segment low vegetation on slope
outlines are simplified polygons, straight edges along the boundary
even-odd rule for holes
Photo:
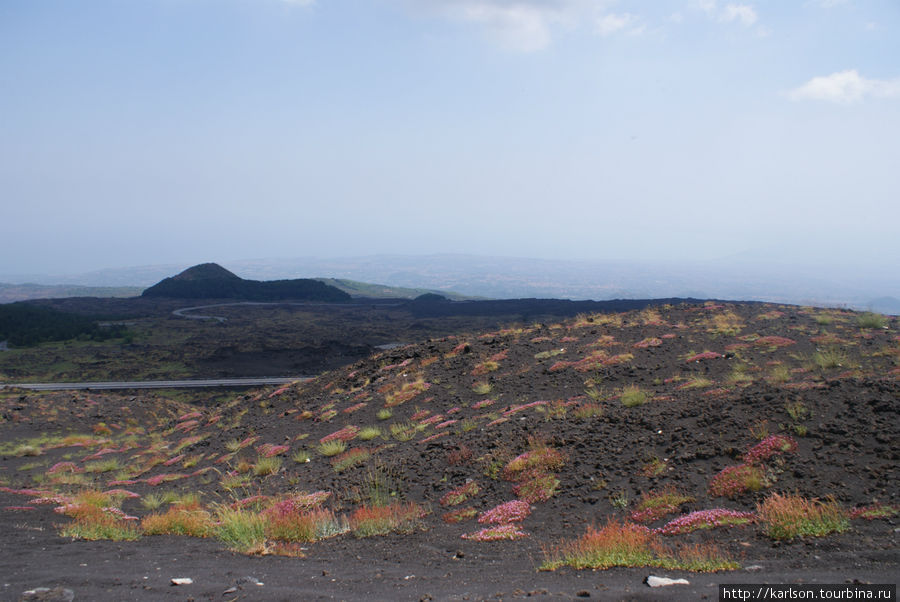
[[[110,395],[2,393],[2,486],[10,510],[51,507],[64,516],[61,534],[73,538],[126,540],[163,534],[218,538],[226,548],[247,554],[316,555],[315,541],[385,536],[397,541],[420,530],[463,550],[478,545],[538,559],[541,570],[650,566],[701,572],[739,568],[745,555],[795,554],[805,563],[804,538],[830,537],[833,545],[816,551],[894,549],[891,522],[898,512],[900,334],[896,320],[837,310],[777,306],[709,303],[580,316],[565,323],[518,325],[491,332],[433,340],[389,351],[301,384],[243,394],[207,407],[172,401],[149,404]]]
[[[102,327],[92,318],[22,303],[0,304],[0,341],[5,341],[14,346],[29,346],[44,342],[73,339],[88,340],[103,340],[120,337],[126,329],[122,326],[114,326]]]

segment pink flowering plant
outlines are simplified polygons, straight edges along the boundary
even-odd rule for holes
[[[795,451],[797,448],[797,442],[792,437],[788,436],[775,434],[767,437],[754,446],[745,454],[743,459],[746,464],[758,464],[764,462],[777,455]]]
[[[530,515],[531,511],[531,507],[528,502],[521,500],[511,500],[482,513],[478,518],[478,522],[482,524],[494,524],[503,525],[522,521]]]
[[[504,524],[502,525],[487,527],[476,532],[461,535],[462,539],[484,542],[506,540],[512,540],[519,539],[529,536],[526,532],[522,531],[512,524]]]
[[[330,441],[338,440],[346,442],[350,441],[358,435],[360,429],[353,425],[348,425],[336,431],[323,437],[318,441],[321,443],[326,443]]]
[[[709,494],[714,497],[725,497],[734,498],[749,491],[758,491],[767,485],[765,474],[759,466],[748,464],[727,467],[714,476],[709,487]]]
[[[663,526],[654,530],[659,534],[669,536],[690,533],[697,530],[749,524],[755,520],[755,514],[751,512],[743,512],[720,508],[696,511],[670,521]]]

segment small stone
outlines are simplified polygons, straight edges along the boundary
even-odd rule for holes
[[[765,568],[761,565],[752,565],[745,567],[745,570],[748,571],[754,572],[763,570]]]
[[[586,590],[581,590],[577,592],[576,592],[575,596],[579,598],[589,598],[590,596],[590,592]]]
[[[190,578],[171,578],[171,584],[175,586],[188,585],[192,584],[193,580]]]
[[[645,583],[652,588],[669,586],[674,585],[689,585],[689,582],[685,579],[674,579],[663,577],[659,577],[650,575],[645,579]]]
[[[75,595],[73,590],[60,587],[51,588],[41,587],[23,592],[20,599],[22,601],[61,602],[73,602]]]

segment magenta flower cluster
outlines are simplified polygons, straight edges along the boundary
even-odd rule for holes
[[[767,437],[761,441],[747,452],[744,457],[744,461],[748,464],[754,464],[764,462],[773,456],[788,452],[792,452],[796,450],[797,446],[796,440],[789,436],[775,434]]]
[[[287,445],[280,445],[270,444],[266,443],[257,447],[257,452],[264,457],[272,457],[286,453],[291,448]]]
[[[545,405],[549,403],[548,401],[542,400],[512,407],[503,413],[503,416],[508,416],[531,408]]]
[[[676,535],[688,533],[701,529],[744,524],[751,522],[755,519],[755,514],[751,512],[742,512],[719,508],[696,511],[673,520],[653,531],[662,535]]]
[[[64,472],[77,473],[84,472],[75,463],[68,461],[63,461],[55,464],[46,472],[49,474],[55,474],[60,472]]]
[[[496,524],[503,525],[523,521],[531,512],[531,507],[528,502],[521,500],[511,500],[482,513],[477,519],[480,524]]]
[[[335,440],[340,440],[346,442],[351,440],[356,437],[359,432],[359,428],[353,425],[348,425],[337,431],[323,437],[319,441],[320,443],[324,443]]]

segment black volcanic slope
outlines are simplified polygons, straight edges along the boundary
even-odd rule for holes
[[[840,310],[712,302],[583,315],[563,322],[520,325],[429,340],[392,349],[306,381],[192,404],[166,394],[0,391],[0,571],[4,598],[44,585],[71,588],[79,600],[323,600],[458,600],[515,599],[686,600],[713,599],[717,583],[893,583],[900,567],[896,531],[900,517],[900,320]],[[641,582],[649,575],[684,577],[690,583],[655,592]],[[173,588],[175,577],[191,577],[194,583]],[[131,537],[137,541],[91,541]]]
[[[206,263],[189,268],[177,275],[163,280],[143,292],[142,297],[159,297],[193,299],[219,299],[234,298],[259,301],[294,299],[334,302],[347,301],[351,299],[350,295],[336,288],[312,279],[302,279],[263,281],[247,280],[241,278],[215,263]]]

